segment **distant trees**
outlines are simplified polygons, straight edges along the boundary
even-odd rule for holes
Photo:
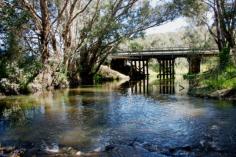
[[[202,26],[198,27],[195,26],[190,24],[189,26],[185,27],[184,33],[182,39],[186,46],[189,47],[194,50],[195,49],[203,48],[215,47],[216,45],[213,38],[206,28]]]

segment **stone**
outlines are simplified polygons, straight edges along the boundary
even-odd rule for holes
[[[80,156],[84,154],[83,152],[79,151],[75,154],[78,156]]]
[[[209,94],[210,97],[217,98],[222,98],[226,96],[226,95],[232,91],[232,89],[221,89],[223,90],[218,90],[213,92]]]
[[[107,66],[102,65],[100,68],[100,71],[99,69],[98,74],[100,74],[104,79],[109,80],[119,80],[123,79],[128,80],[130,79],[129,76],[127,76],[123,74],[122,74],[117,71],[111,69]]]
[[[113,145],[108,145],[105,147],[105,151],[109,151],[114,149],[116,147]]]

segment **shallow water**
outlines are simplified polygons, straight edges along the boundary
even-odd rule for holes
[[[156,146],[161,149],[167,148],[172,149],[191,147],[191,154],[195,156],[192,152],[199,151],[206,155],[210,152],[221,152],[233,155],[236,151],[236,108],[233,102],[221,101],[190,97],[186,95],[187,89],[187,83],[183,81],[177,82],[174,85],[169,82],[165,85],[161,84],[157,81],[151,83],[146,80],[138,83],[112,83],[96,86],[87,86],[76,89],[57,91],[36,95],[9,97],[0,100],[0,142],[2,146],[15,146],[22,148],[30,149],[34,148],[47,151],[54,153],[65,147],[70,147],[83,152],[88,152],[99,149],[112,144],[129,145],[133,140],[143,146],[148,145]]]

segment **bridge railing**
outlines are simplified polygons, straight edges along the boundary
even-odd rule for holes
[[[167,47],[163,48],[154,48],[139,50],[131,50],[127,49],[119,50],[114,54],[113,55],[132,55],[142,55],[149,54],[149,55],[153,54],[153,55],[157,54],[161,54],[165,55],[169,53],[170,54],[174,54],[189,53],[189,54],[193,53],[201,54],[205,54],[209,53],[210,54],[215,53],[213,54],[218,53],[218,49],[216,48],[196,48],[182,47]]]

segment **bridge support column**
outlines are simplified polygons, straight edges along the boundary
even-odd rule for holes
[[[134,80],[138,79],[142,79],[149,74],[148,67],[148,59],[144,59],[140,58],[141,59],[134,59],[129,61],[131,66],[131,70],[130,73],[131,79],[135,79]]]
[[[175,59],[173,58],[166,58],[162,59],[158,59],[159,65],[159,75],[160,79],[170,79],[174,78],[175,71],[174,70],[174,65]]]
[[[190,57],[188,58],[189,68],[189,74],[196,74],[200,73],[200,67],[201,61],[201,57]]]
[[[141,60],[137,61],[139,62],[139,73],[141,74],[142,73],[141,68]]]

